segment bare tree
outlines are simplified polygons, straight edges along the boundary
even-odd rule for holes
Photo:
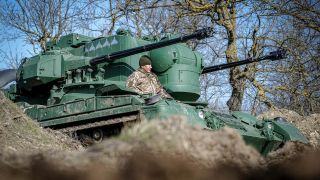
[[[319,112],[320,96],[320,89],[319,76],[320,72],[319,45],[319,37],[316,32],[310,29],[292,29],[288,32],[289,27],[286,31],[281,33],[287,37],[286,42],[283,42],[288,52],[288,57],[287,61],[284,61],[275,68],[273,69],[274,75],[267,77],[267,79],[274,82],[272,87],[269,86],[267,90],[273,103],[281,107],[291,109],[301,114],[306,114]],[[267,71],[270,69],[266,68],[262,71]]]
[[[2,62],[8,67],[13,69],[17,69],[18,68],[23,57],[23,54],[20,52],[19,54],[17,49],[13,50],[9,46],[9,51],[0,50],[0,62]]]
[[[86,14],[86,16],[82,16],[81,19],[80,29],[92,35],[97,36],[110,35],[115,32],[115,29],[120,27],[122,21],[124,17],[127,12],[124,10],[128,5],[131,2],[127,0],[121,0],[117,1],[111,0],[97,0],[93,1],[89,1],[90,3],[86,9],[85,8]]]
[[[320,2],[316,0],[289,0],[285,1],[261,1],[253,2],[257,8],[256,8],[263,16],[274,18],[272,30],[275,33],[270,33],[267,38],[270,45],[278,46],[286,49],[288,53],[288,58],[284,61],[279,62],[259,69],[260,78],[264,79],[264,83],[263,90],[269,102],[280,107],[291,109],[301,114],[306,114],[319,112],[320,94],[319,73],[320,75],[319,58],[320,41],[319,36],[319,10]]]
[[[39,47],[44,51],[47,40],[57,40],[65,31],[70,30],[74,30],[72,29],[78,21],[79,23],[78,18],[84,16],[86,9],[90,4],[82,1],[76,0],[8,0],[1,0],[0,15],[0,23],[7,27],[9,31],[15,31],[23,37],[26,41],[34,46],[34,48]],[[8,31],[3,33],[10,35]]]
[[[318,32],[320,32],[320,18],[319,20],[320,12],[320,1],[318,0],[278,0],[274,1],[264,0],[258,0],[260,1],[262,6],[266,6],[265,9],[267,9],[271,12],[273,12],[272,16],[273,15],[285,15],[290,16],[294,18],[300,23],[304,25],[305,27],[310,28]]]

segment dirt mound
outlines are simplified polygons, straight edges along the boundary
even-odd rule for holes
[[[41,128],[36,122],[24,115],[20,108],[19,108],[9,100],[5,98],[2,92],[0,90],[0,145],[0,153],[9,152],[14,152],[35,153],[40,151],[44,151],[65,150],[69,151],[74,150],[81,149],[81,145],[70,138],[59,132],[45,129]]]
[[[126,157],[126,162],[122,165],[117,165],[94,161],[84,164],[78,163],[85,168],[79,169],[74,166],[69,167],[61,166],[63,162],[51,161],[42,156],[34,157],[32,162],[28,168],[22,169],[15,167],[6,166],[0,160],[0,179],[22,179],[26,180],[43,179],[52,180],[57,179],[92,180],[115,179],[123,180],[128,179],[138,180],[145,179],[187,179],[236,179],[317,179],[320,175],[320,165],[318,160],[320,157],[320,151],[316,152],[310,152],[303,156],[271,166],[265,169],[258,166],[248,171],[239,168],[233,164],[221,164],[217,166],[204,168],[186,160],[186,158],[179,158],[175,156],[160,153],[156,155],[141,150],[140,152],[135,152]],[[81,158],[88,158],[86,156]]]
[[[217,173],[220,166],[229,166],[236,167],[242,172],[248,172],[257,168],[261,168],[265,162],[258,152],[251,147],[246,145],[239,134],[235,130],[228,128],[224,128],[218,131],[211,131],[189,126],[182,117],[175,117],[166,121],[160,121],[144,122],[129,129],[124,130],[119,137],[113,138],[91,147],[82,152],[68,152],[58,151],[53,154],[45,151],[29,155],[22,155],[17,152],[10,155],[11,164],[0,162],[0,172],[5,178],[18,179],[22,177],[28,179],[32,179],[42,177],[46,177],[48,172],[52,174],[51,178],[56,179],[67,179],[71,177],[74,179],[111,179],[127,179],[128,175],[133,179],[155,178],[164,179],[170,179],[181,178],[186,179],[203,178],[208,179],[212,174],[211,170]]]
[[[142,150],[151,154],[164,154],[183,159],[193,163],[198,166],[207,167],[212,167],[222,163],[228,163],[235,164],[244,169],[249,169],[257,165],[261,165],[263,160],[258,152],[253,148],[246,145],[239,134],[235,130],[228,128],[224,128],[218,131],[204,130],[197,127],[190,127],[182,117],[175,117],[166,121],[160,121],[144,122],[125,131],[121,135],[115,139],[103,142],[103,143],[88,149],[86,153],[98,155],[96,158],[101,160],[101,157],[105,157],[109,160],[112,158],[117,158],[124,159],[134,152],[139,152]]]
[[[216,131],[206,130],[188,125],[183,117],[175,117],[165,121],[143,122],[129,129],[124,130],[121,135],[90,147],[84,151],[73,152],[57,151],[53,153],[49,153],[45,150],[41,152],[32,154],[28,156],[22,155],[18,152],[14,154],[12,153],[7,158],[16,166],[27,168],[32,164],[33,160],[40,157],[46,161],[58,164],[57,167],[71,167],[79,169],[85,169],[85,167],[93,163],[109,164],[112,167],[120,167],[126,164],[131,157],[141,153],[150,157],[156,157],[161,159],[164,157],[171,157],[175,159],[180,159],[187,162],[191,165],[203,168],[211,168],[223,164],[231,164],[238,167],[244,171],[248,171],[258,166],[263,167],[265,161],[255,149],[246,145],[239,134],[234,129],[226,128]]]
[[[284,118],[290,122],[294,123],[297,127],[308,139],[311,145],[315,148],[319,148],[320,144],[320,114],[314,114],[307,116],[302,116],[297,113],[296,112],[284,109],[273,109],[271,110],[266,112],[258,116],[261,118],[265,117],[266,118],[284,117]]]

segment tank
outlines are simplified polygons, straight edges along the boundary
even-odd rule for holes
[[[91,138],[96,142],[100,142],[103,138],[118,134],[122,128],[142,120],[164,120],[175,115],[185,116],[189,124],[202,127],[207,130],[215,130],[226,126],[236,129],[243,137],[247,144],[254,146],[262,154],[266,154],[271,151],[279,148],[287,141],[299,141],[307,144],[308,141],[295,126],[282,118],[260,120],[255,117],[243,112],[231,112],[227,114],[212,111],[208,108],[207,103],[197,101],[200,96],[200,75],[206,73],[264,60],[278,60],[284,58],[284,51],[276,51],[258,58],[252,58],[233,63],[209,67],[204,67],[202,56],[188,47],[185,42],[191,39],[201,39],[211,36],[212,29],[206,28],[189,35],[181,36],[167,34],[161,38],[153,37],[136,38],[127,31],[118,30],[116,35],[94,38],[76,34],[70,34],[62,37],[57,41],[48,42],[45,51],[30,58],[25,58],[17,70],[11,69],[0,72],[2,86],[15,79],[16,83],[11,85],[8,89],[4,90],[6,96],[21,107],[26,114],[45,128],[50,128],[64,132],[76,138],[85,136]],[[129,75],[138,68],[138,60],[143,55],[148,55],[152,61],[153,72],[157,75],[162,85],[174,99],[165,99],[157,95],[148,94],[140,95],[125,87],[125,83]]]

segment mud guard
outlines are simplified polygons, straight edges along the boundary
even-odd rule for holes
[[[307,144],[309,143],[307,139],[292,123],[284,121],[272,121],[274,127],[274,131],[282,136],[283,136],[283,138],[284,142],[289,141],[296,141],[301,142]]]

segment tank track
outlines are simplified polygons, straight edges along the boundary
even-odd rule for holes
[[[104,120],[91,123],[80,125],[74,126],[58,129],[59,132],[70,134],[77,131],[81,130],[94,128],[109,125],[125,122],[134,121],[139,119],[138,116],[139,115],[128,115],[130,116],[125,116],[118,118]]]

